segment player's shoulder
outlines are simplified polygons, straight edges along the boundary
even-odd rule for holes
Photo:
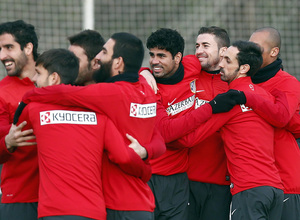
[[[289,73],[281,69],[281,70],[278,71],[276,75],[281,76],[279,77],[286,78],[296,80],[297,80],[296,77]]]
[[[182,61],[183,65],[186,64],[193,64],[193,65],[201,67],[201,65],[198,59],[195,55],[191,54],[189,55],[187,55],[183,57]]]
[[[195,55],[187,55],[183,57],[182,62],[184,69],[185,77],[190,76],[194,77],[199,77],[201,70],[201,65],[198,59]]]

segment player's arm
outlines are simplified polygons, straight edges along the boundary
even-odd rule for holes
[[[11,126],[7,135],[5,135],[1,141],[5,142],[2,144],[6,147],[5,148],[6,153],[9,156],[3,157],[1,158],[1,162],[5,162],[5,161],[9,160],[10,155],[15,151],[17,147],[28,146],[34,145],[36,144],[35,140],[35,136],[33,134],[33,130],[29,127],[27,126],[26,117],[26,113],[21,116],[21,114],[25,106],[24,103],[19,105],[14,117],[14,122]],[[19,119],[20,117],[21,123],[18,123]]]
[[[153,132],[153,134],[150,143],[144,145],[142,148],[144,148],[146,152],[144,153],[143,154],[144,150],[138,147],[139,146],[133,148],[132,146],[131,149],[132,147],[141,157],[143,159],[155,159],[162,155],[166,150],[166,147],[165,142],[162,136],[157,128],[155,128]],[[143,155],[146,153],[146,156]],[[142,152],[140,153],[137,152]]]
[[[213,113],[214,114],[230,111],[236,104],[235,98],[234,100],[231,94],[225,93],[221,94],[218,94],[214,99],[198,108],[181,116],[177,118],[170,118],[167,114],[159,99],[157,102],[157,125],[166,143],[168,143],[178,139],[193,131],[199,127],[202,127],[202,124],[211,118]]]
[[[156,95],[158,91],[158,89],[156,81],[149,68],[141,68],[139,74],[145,78],[147,82],[153,90],[155,93]]]
[[[285,93],[276,89],[270,92],[275,98],[275,103],[270,100],[263,98],[263,97],[250,92],[244,92],[244,93],[246,97],[246,106],[251,108],[259,115],[263,118],[269,123],[275,127],[283,127],[287,124],[291,117],[290,114],[288,100]]]
[[[298,112],[294,114],[294,115],[285,128],[286,129],[292,133],[296,139],[300,138],[300,116]]]
[[[8,134],[5,137],[5,141],[6,145],[10,152],[12,152],[18,147],[29,146],[34,145],[36,144],[35,139],[35,135],[33,135],[33,130],[31,124],[27,122],[28,118],[28,108],[26,108],[26,104],[22,102],[21,101],[14,115],[13,123]]]
[[[11,156],[11,153],[5,143],[5,137],[8,133],[10,129],[11,125],[9,118],[10,118],[9,110],[6,103],[0,98],[0,162],[1,164],[6,162],[7,161],[8,161]]]
[[[177,148],[185,147],[189,148],[194,146],[197,145],[216,132],[219,131],[222,126],[226,124],[226,122],[232,118],[235,114],[237,110],[237,108],[240,108],[240,106],[236,106],[231,112],[228,112],[220,114],[214,114],[209,120],[202,124],[195,130],[180,138],[172,142],[168,143],[168,147],[172,147]]]
[[[35,88],[27,92],[23,97],[22,101],[27,104],[30,102],[35,102],[50,103],[57,104],[65,106],[76,106],[86,108],[96,112],[101,112],[107,113],[107,111],[111,111],[110,104],[113,101],[117,102],[122,100],[121,93],[115,83],[99,83],[86,86],[78,86],[66,85],[62,84],[40,88]]]
[[[146,182],[150,179],[152,172],[151,167],[147,160],[146,161],[142,160],[138,154],[125,143],[124,139],[118,130],[110,119],[107,119],[105,134],[105,140],[104,142],[106,151],[109,158],[112,162],[116,164],[126,173],[130,175],[135,176],[141,179]],[[113,133],[113,138],[112,136]]]

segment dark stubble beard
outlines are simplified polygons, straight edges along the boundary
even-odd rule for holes
[[[6,73],[10,76],[20,76],[22,73],[24,68],[27,64],[28,63],[28,59],[23,50],[22,52],[18,58],[16,59],[18,60],[10,60],[13,61],[15,64],[15,68],[13,72],[8,72]]]
[[[100,69],[96,71],[95,72],[93,76],[94,81],[97,83],[102,82],[104,82],[111,77],[112,62],[114,62],[111,60],[105,63],[99,62],[100,66]]]

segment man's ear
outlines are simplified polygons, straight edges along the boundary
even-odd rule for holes
[[[49,79],[49,85],[57,85],[61,84],[61,79],[58,73],[57,72],[53,72],[50,76],[49,74],[48,81]]]
[[[225,52],[227,49],[227,47],[221,47],[219,51],[219,56],[222,57],[223,57]]]
[[[270,54],[271,57],[277,57],[279,53],[279,48],[277,47],[275,47],[271,49]]]
[[[119,58],[114,58],[113,61],[112,68],[114,72],[114,70],[118,73],[122,73],[124,70],[124,65],[125,67],[124,62],[124,61],[122,57],[117,57]]]
[[[249,64],[243,64],[245,65],[241,65],[240,68],[239,72],[244,75],[247,75],[247,73],[250,69],[250,68]]]
[[[33,45],[30,41],[29,43],[27,43],[23,50],[24,50],[25,54],[28,56],[32,53],[33,49]]]
[[[178,64],[179,64],[182,58],[182,54],[183,53],[179,52],[174,56],[175,63]]]
[[[94,69],[94,71],[99,69],[100,68],[99,59],[95,58],[94,57],[91,61],[91,67],[93,71]]]

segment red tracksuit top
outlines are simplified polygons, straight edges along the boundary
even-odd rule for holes
[[[183,57],[182,64],[184,68],[184,76],[182,80],[174,84],[163,84],[158,82],[157,84],[159,91],[160,101],[171,119],[179,118],[190,112],[195,109],[196,89],[196,81],[199,77],[199,75],[201,68],[200,62],[198,60],[194,55],[188,55]],[[169,147],[167,143],[167,150],[163,155],[156,159],[150,161],[152,166],[152,174],[162,175],[166,176],[185,172],[187,171],[188,163],[188,148]],[[165,129],[183,130],[182,126],[178,127],[171,126],[166,128],[161,121],[158,125],[163,137],[164,137],[167,142],[174,139],[174,137],[165,137],[165,135],[170,136],[170,132]],[[211,114],[211,107],[205,106],[209,114]],[[158,115],[160,114],[158,111]]]
[[[221,138],[220,132],[216,132],[197,145],[189,149],[189,165],[187,173],[190,180],[195,181],[223,185],[228,185],[230,184],[228,172],[226,162],[226,157],[224,149],[223,142]],[[196,108],[212,100],[215,96],[228,90],[228,84],[220,79],[220,74],[212,74],[202,70],[199,79],[196,84],[197,90],[196,97]]]
[[[64,215],[73,215],[82,216],[94,219],[106,219],[106,213],[102,185],[101,174],[102,170],[102,157],[109,157],[109,159],[127,171],[134,175],[143,176],[145,171],[147,176],[151,177],[151,170],[150,165],[146,165],[134,151],[126,145],[121,135],[115,126],[107,116],[77,108],[66,107],[49,104],[35,103],[33,102],[26,106],[23,111],[19,120],[21,122],[25,120],[28,122],[27,128],[33,128],[36,136],[36,140],[38,148],[38,156],[40,176],[38,215],[39,218],[47,216]],[[110,138],[112,134],[115,138]],[[104,161],[103,166],[107,166]]]
[[[292,134],[287,130],[283,128],[275,128],[275,155],[276,165],[284,185],[284,190],[285,194],[300,194],[300,151],[296,141]],[[299,111],[300,95],[300,84],[298,80],[293,76],[282,70],[279,70],[275,76],[264,82],[258,84],[266,90],[270,91],[273,89],[277,89],[281,91],[285,92],[288,101],[290,113],[291,118],[295,113]]]
[[[36,101],[56,103],[61,105],[78,106],[90,109],[97,112],[102,112],[108,116],[114,123],[123,136],[126,143],[129,144],[125,134],[128,133],[137,139],[142,146],[150,142],[155,125],[156,105],[156,97],[153,91],[144,78],[140,76],[140,81],[136,82],[119,81],[112,83],[100,83],[83,87],[70,86],[66,85],[62,85],[47,87],[38,89],[36,88],[24,96],[23,100],[26,104],[30,101]],[[131,176],[125,173],[116,165],[110,163],[103,171],[103,183],[104,195],[107,208],[116,210],[137,211],[153,211],[155,206],[154,197],[149,186],[139,178]],[[164,146],[163,139],[160,140],[161,146]],[[153,155],[149,155],[150,159]],[[164,149],[159,151],[164,152]]]
[[[296,112],[285,128],[293,134],[296,139],[300,138],[300,116],[299,112]]]
[[[19,148],[13,153],[8,152],[5,143],[5,138],[13,121],[14,114],[25,92],[34,88],[34,85],[28,77],[21,80],[15,76],[7,76],[0,81],[0,127],[1,132],[0,149],[0,163],[3,164],[1,176],[2,203],[15,203],[38,202],[38,184],[39,180],[38,171],[37,154],[36,147],[32,146],[27,148]]]
[[[276,188],[283,189],[282,183],[275,163],[274,154],[274,128],[249,108],[242,105],[236,105],[231,111],[213,115],[211,119],[205,123],[194,132],[172,144],[176,145],[180,144],[185,145],[193,145],[198,143],[214,132],[220,129],[221,135],[224,142],[225,151],[227,158],[227,165],[232,185],[231,191],[233,195],[237,193],[254,187],[263,186],[271,186]],[[275,98],[258,86],[255,86],[251,81],[250,77],[243,77],[237,79],[230,83],[230,89],[235,89],[243,91],[248,91],[262,96],[271,100]]]

